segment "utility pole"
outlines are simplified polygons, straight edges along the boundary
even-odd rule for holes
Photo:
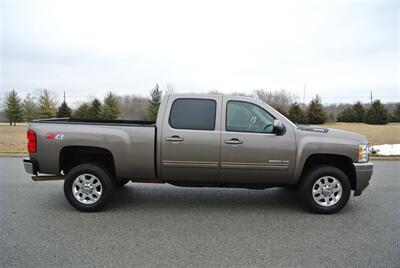
[[[306,105],[305,101],[306,87],[306,82],[304,82],[303,93],[303,102],[304,108]]]
[[[372,89],[370,92],[370,100],[372,106],[373,100]]]
[[[65,95],[65,91],[64,89],[63,99],[64,103],[66,98]]]

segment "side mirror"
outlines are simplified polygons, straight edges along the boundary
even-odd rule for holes
[[[273,123],[273,128],[272,133],[279,135],[284,133],[285,129],[285,128],[281,121],[277,119],[275,119]]]

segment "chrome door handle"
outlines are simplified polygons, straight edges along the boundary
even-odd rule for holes
[[[165,138],[166,141],[176,142],[180,142],[184,140],[184,139],[176,135],[173,135],[173,136]]]
[[[224,144],[243,144],[243,141],[236,138],[231,138],[233,139],[223,141],[226,143]]]

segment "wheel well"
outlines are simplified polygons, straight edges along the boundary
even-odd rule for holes
[[[344,172],[350,180],[351,188],[353,191],[356,187],[356,175],[354,166],[352,160],[348,157],[340,155],[328,154],[315,154],[308,157],[304,165],[301,176],[301,180],[303,178],[307,171],[316,166],[321,165],[329,165],[337,168]]]
[[[95,163],[99,164],[107,169],[111,174],[114,178],[116,175],[115,166],[113,156],[109,150],[102,148],[98,147],[82,146],[67,146],[62,149],[60,153],[59,162],[59,170],[61,174],[61,170],[65,176],[71,169],[78,165],[86,163]]]

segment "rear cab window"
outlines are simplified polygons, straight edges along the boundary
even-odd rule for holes
[[[169,119],[169,124],[172,128],[177,129],[200,130],[207,130],[211,131],[215,130],[216,114],[216,108],[217,104],[215,100],[211,99],[184,98],[183,98],[179,98],[174,101],[171,108]]]

